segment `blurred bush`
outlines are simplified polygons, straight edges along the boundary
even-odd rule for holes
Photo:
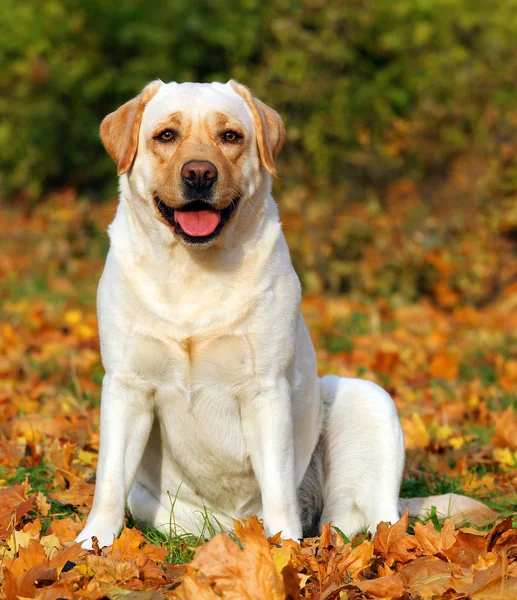
[[[497,225],[487,215],[515,196],[517,186],[517,112],[515,85],[517,78],[517,0],[396,0],[163,0],[151,4],[142,0],[2,0],[0,14],[4,35],[0,36],[0,196],[36,201],[45,190],[67,186],[95,190],[97,197],[114,190],[114,169],[98,140],[98,126],[103,116],[137,93],[149,80],[240,80],[285,117],[288,135],[279,170],[277,189],[295,258],[305,284],[312,289],[354,290],[383,294],[400,291],[404,296],[427,292],[437,267],[422,257],[438,245],[479,224],[471,215],[484,218],[481,227],[514,229],[513,223]],[[353,264],[369,253],[374,246],[385,258],[380,265],[384,287],[357,277]],[[387,212],[400,216],[400,235],[412,240],[398,256],[393,251],[392,233],[382,241],[377,216]],[[434,222],[440,205],[450,208],[452,202],[463,211],[459,221]],[[347,222],[348,207],[357,202],[368,214]],[[472,284],[457,282],[450,289],[470,289]],[[409,193],[400,180],[414,182]],[[418,251],[408,252],[412,243]]]

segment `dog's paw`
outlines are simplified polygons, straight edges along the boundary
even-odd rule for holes
[[[119,533],[118,528],[107,526],[100,527],[93,525],[87,525],[79,534],[76,538],[75,542],[81,543],[81,547],[87,550],[91,550],[94,549],[94,545],[98,546],[99,549],[113,544],[113,540]],[[96,540],[96,544],[94,542],[94,537]]]

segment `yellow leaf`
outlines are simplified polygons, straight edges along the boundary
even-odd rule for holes
[[[454,429],[449,426],[440,425],[437,429],[436,434],[436,436],[439,441],[443,441],[448,439],[454,432]]]
[[[60,550],[64,549],[58,538],[54,533],[49,535],[43,536],[40,540],[41,545],[44,547],[46,556],[50,561]]]
[[[503,448],[494,448],[492,452],[494,460],[499,463],[504,470],[509,470],[514,469],[517,463],[517,458],[508,447]]]
[[[72,327],[77,324],[83,319],[83,315],[81,311],[79,310],[70,310],[72,311],[67,311],[64,316],[65,322],[66,322],[68,326]]]
[[[94,572],[90,565],[84,564],[77,564],[75,568],[78,572],[84,576],[89,577],[93,577],[95,573]]]
[[[418,413],[413,412],[411,418],[412,419],[404,418],[401,421],[404,433],[406,449],[423,449],[427,447],[430,441],[430,435],[422,419]]]
[[[77,457],[79,461],[87,465],[94,467],[97,465],[98,457],[98,453],[84,450],[80,450]]]
[[[462,436],[454,436],[456,437],[452,437],[448,440],[452,448],[456,450],[458,450],[462,448],[466,442],[466,437]]]
[[[76,330],[78,337],[82,340],[88,340],[94,337],[95,335],[95,330],[91,327],[89,325],[83,324],[78,326]]]
[[[277,572],[281,573],[283,568],[288,564],[291,558],[292,552],[292,547],[284,544],[281,548],[275,547],[271,548],[271,553],[273,557],[273,561],[275,565]]]
[[[12,558],[15,556],[19,548],[26,548],[29,544],[31,539],[35,539],[33,538],[36,537],[29,532],[19,531],[14,531],[10,537],[7,543],[5,551],[5,556]]]

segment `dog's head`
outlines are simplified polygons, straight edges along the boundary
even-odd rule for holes
[[[101,124],[101,138],[106,149],[117,165],[119,176],[127,175],[132,189],[154,210],[156,218],[172,230],[175,236],[188,245],[206,246],[214,243],[225,226],[239,211],[240,206],[253,195],[266,173],[275,174],[275,159],[283,143],[284,129],[280,116],[272,109],[253,97],[244,86],[234,81],[224,84],[172,83],[166,84],[156,81],[146,86],[140,94],[106,117]]]

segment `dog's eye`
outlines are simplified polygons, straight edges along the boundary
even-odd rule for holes
[[[175,135],[173,131],[169,130],[166,130],[162,132],[155,138],[163,142],[169,142],[174,140],[175,139]]]
[[[230,142],[234,142],[238,140],[242,137],[237,133],[233,131],[228,131],[223,134],[222,139],[223,137],[223,141]]]

